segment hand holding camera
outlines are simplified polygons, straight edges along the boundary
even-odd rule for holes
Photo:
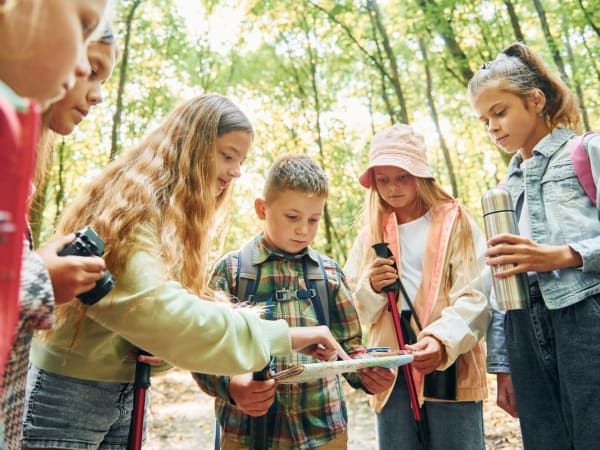
[[[80,301],[87,305],[93,305],[108,293],[114,286],[114,277],[103,267],[99,265],[95,257],[89,261],[85,261],[83,267],[78,268],[84,272],[83,277],[91,277],[92,289],[86,291],[77,295]],[[86,227],[75,234],[75,240],[56,254],[62,257],[66,256],[101,257],[104,253],[104,243],[100,237],[90,227]],[[52,275],[52,271],[49,269],[56,292],[56,286],[55,279]],[[102,275],[98,279],[98,271],[102,268]]]

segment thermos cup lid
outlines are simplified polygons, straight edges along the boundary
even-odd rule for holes
[[[510,195],[507,190],[497,188],[486,191],[481,198],[483,215],[501,211],[513,211],[514,209]]]

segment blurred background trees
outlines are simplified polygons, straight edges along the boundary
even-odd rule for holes
[[[465,96],[467,81],[483,63],[494,58],[503,48],[519,38],[539,52],[549,66],[560,73],[579,98],[585,128],[600,131],[600,9],[597,0],[405,0],[401,1],[367,0],[121,0],[116,2],[113,22],[119,35],[122,59],[105,87],[106,97],[72,135],[57,142],[51,182],[45,192],[44,208],[31,218],[41,241],[51,235],[57,216],[81,185],[126,150],[182,99],[208,91],[230,96],[249,116],[256,127],[256,139],[242,178],[238,181],[228,248],[236,247],[262,227],[253,210],[253,200],[261,191],[264,175],[273,159],[283,152],[307,153],[318,161],[330,176],[331,192],[315,247],[343,263],[358,229],[356,223],[365,192],[356,179],[367,161],[371,135],[398,121],[410,123],[426,136],[431,166],[441,184],[469,207],[476,219],[480,220],[480,196],[505,176],[507,157],[496,148],[471,110]]]

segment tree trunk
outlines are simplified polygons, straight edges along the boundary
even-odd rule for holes
[[[458,67],[458,73],[452,70],[448,70],[452,75],[458,77],[458,80],[466,87],[469,81],[474,74],[470,67],[468,59],[457,40],[454,30],[450,21],[443,10],[434,0],[419,0],[419,4],[421,8],[425,13],[425,17],[427,21],[429,30],[433,33],[437,33],[444,41],[445,47]]]
[[[458,191],[457,182],[449,150],[446,144],[440,127],[438,114],[436,108],[432,92],[433,86],[428,56],[424,40],[421,36],[419,39],[419,45],[423,60],[426,79],[426,96],[431,118],[435,125],[438,137],[448,172],[448,174],[452,188],[453,197],[458,198]]]
[[[374,22],[377,29],[381,37],[384,50],[390,66],[390,78],[398,103],[399,108],[398,119],[404,123],[408,123],[409,121],[407,109],[402,87],[399,76],[397,64],[396,60],[396,56],[391,46],[387,32],[383,23],[380,10],[376,0],[367,0],[367,10],[373,13],[368,15]]]
[[[593,19],[590,14],[583,5],[582,0],[578,0],[578,2],[583,13],[586,19],[586,20],[595,33],[600,37],[600,28],[594,23]]]
[[[53,222],[53,227],[55,228],[62,212],[65,192],[64,179],[65,142],[63,140],[57,149],[58,165],[57,182],[58,188],[55,194],[55,216]]]
[[[555,63],[558,68],[561,77],[565,83],[569,84],[564,64],[555,40],[550,31],[545,11],[543,6],[539,0],[533,0],[533,2],[539,18],[541,27],[546,41],[551,51],[552,56]]]
[[[135,12],[138,7],[141,3],[141,0],[134,0],[127,16],[126,23],[126,31],[123,55],[121,62],[115,112],[113,116],[113,121],[111,137],[111,147],[109,159],[111,161],[116,157],[119,152],[118,145],[119,128],[120,128],[123,105],[123,98],[126,81],[129,55],[131,34],[131,30]]]
[[[525,43],[525,38],[520,26],[520,23],[513,4],[511,0],[503,0],[506,7],[511,23],[516,40]]]
[[[591,126],[590,124],[586,106],[582,88],[577,75],[577,65],[574,57],[573,52],[570,41],[570,33],[568,29],[564,30],[565,34],[565,45],[567,52],[569,62],[572,69],[573,81],[574,86],[576,95],[578,99],[581,112],[582,116],[583,123],[585,130],[590,130]],[[567,22],[563,16],[563,24],[567,24]]]
[[[325,167],[325,158],[322,135],[321,122],[321,107],[320,96],[317,81],[317,56],[312,47],[309,32],[311,28],[307,22],[305,16],[301,16],[304,27],[304,33],[306,38],[310,80],[311,91],[315,116],[314,122],[316,134],[316,142],[318,147],[320,159],[319,163],[321,167]],[[324,250],[324,254],[333,255],[333,249],[332,224],[327,202],[324,207],[323,217],[325,230],[326,244]]]

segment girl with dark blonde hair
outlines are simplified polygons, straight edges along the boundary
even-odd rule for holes
[[[105,448],[126,448],[132,407],[136,347],[140,348],[165,361],[152,369],[155,375],[175,366],[191,371],[215,374],[235,374],[262,369],[273,355],[284,355],[295,349],[313,354],[324,347],[326,356],[345,355],[326,327],[289,328],[285,321],[263,321],[253,309],[233,309],[227,304],[202,300],[212,296],[206,284],[211,265],[209,258],[212,242],[223,238],[222,226],[233,180],[238,178],[253,139],[253,128],[241,110],[224,96],[207,94],[184,101],[134,147],[112,163],[88,185],[64,212],[58,226],[58,233],[71,232],[90,225],[106,243],[104,262],[117,281],[113,290],[93,306],[85,306],[75,300],[58,308],[56,328],[33,340],[32,365],[28,377],[28,401],[22,442],[25,448]]]
[[[600,224],[597,211],[579,182],[571,156],[571,150],[580,130],[579,109],[574,95],[560,78],[549,71],[540,58],[525,44],[515,43],[503,50],[494,61],[484,64],[468,84],[468,95],[474,110],[494,142],[505,151],[512,154],[504,187],[510,194],[518,213],[519,235],[501,234],[488,240],[488,264],[512,267],[494,275],[501,278],[524,272],[528,274],[531,303],[529,309],[509,310],[503,315],[496,311],[488,337],[488,371],[498,373],[498,405],[514,416],[519,416],[525,449],[594,449],[600,440],[600,428],[594,425],[600,420],[600,349],[596,343],[600,341]],[[582,143],[589,157],[588,163],[595,183],[600,172],[600,136],[584,136]]]
[[[485,242],[477,226],[465,208],[438,185],[428,166],[424,138],[409,125],[397,124],[376,134],[372,139],[369,164],[359,178],[361,185],[368,189],[363,210],[362,228],[348,257],[344,270],[356,297],[358,314],[362,324],[369,329],[368,346],[384,346],[399,349],[399,340],[384,288],[401,280],[408,295],[408,300],[400,293],[396,296],[404,340],[408,344],[404,350],[412,354],[414,359],[410,367],[419,404],[425,418],[420,428],[428,422],[429,433],[419,433],[412,418],[410,382],[399,372],[392,387],[372,397],[371,404],[376,413],[378,448],[420,450],[428,436],[431,450],[485,450],[482,407],[487,394],[485,371],[485,349],[482,341],[489,319],[487,296],[489,288],[489,272],[484,263]],[[388,258],[377,257],[371,246],[382,241],[388,243],[393,256]],[[446,393],[432,380],[443,371],[450,390]]]

